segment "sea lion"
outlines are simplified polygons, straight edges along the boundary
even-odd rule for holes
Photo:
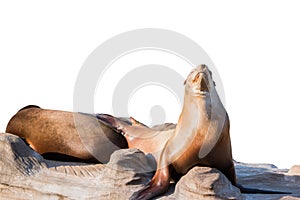
[[[191,168],[196,165],[214,167],[218,169],[236,186],[236,180],[231,148],[229,132],[229,119],[224,107],[220,100],[215,88],[209,69],[204,64],[192,70],[185,82],[185,93],[182,111],[175,129],[171,129],[162,133],[150,130],[146,132],[144,127],[142,132],[136,127],[130,126],[136,130],[133,131],[126,125],[117,120],[114,121],[110,116],[101,116],[97,115],[98,118],[109,123],[119,131],[122,131],[127,140],[129,147],[139,148],[146,153],[158,152],[158,155],[154,155],[157,163],[157,169],[155,174],[150,183],[143,189],[137,192],[133,195],[132,199],[149,199],[163,193],[168,189],[170,178],[170,165],[178,174],[184,174]],[[140,136],[144,137],[144,132],[146,133],[145,143]],[[149,132],[154,133],[152,137],[148,137]],[[150,142],[146,142],[148,138]]]
[[[139,123],[130,125],[125,124],[113,116],[101,114],[96,117],[109,124],[124,135],[130,148],[138,148],[146,153],[154,154],[157,165],[157,169],[155,174],[151,181],[141,190],[134,193],[131,199],[150,199],[167,191],[170,181],[172,170],[174,170],[176,175],[183,175],[190,169],[195,166],[205,166],[219,169],[229,180],[234,185],[240,188],[243,193],[251,193],[288,194],[283,192],[261,190],[244,188],[236,182],[236,178],[235,169],[232,156],[231,142],[229,133],[230,125],[228,115],[217,93],[211,72],[206,65],[202,65],[192,70],[185,82],[185,94],[183,107],[177,125],[173,125],[170,129],[161,131],[142,126]]]
[[[97,118],[115,129],[119,133],[123,135],[126,138],[129,148],[135,148],[139,149],[145,153],[149,154],[157,160],[159,157],[165,145],[165,141],[169,140],[173,133],[176,125],[171,123],[167,123],[159,125],[156,125],[151,128],[136,120],[132,117],[129,118],[131,123],[127,123],[111,115],[105,114],[96,114]]]
[[[128,147],[126,139],[122,136],[118,134],[110,127],[98,120],[95,115],[89,114],[42,109],[41,107],[30,105],[32,106],[27,106],[18,111],[10,120],[6,128],[6,132],[16,135],[24,139],[30,146],[33,149],[47,158],[50,158],[55,160],[74,161],[80,161],[98,163],[105,163],[109,161],[110,156],[115,150]],[[125,122],[130,123],[124,119],[118,119]]]

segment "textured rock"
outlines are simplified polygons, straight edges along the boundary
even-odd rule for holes
[[[111,160],[107,165],[97,164],[71,163],[51,161],[45,159],[26,145],[21,139],[16,136],[8,134],[0,134],[0,191],[0,199],[10,199],[14,198],[23,199],[106,199],[128,199],[134,190],[142,189],[140,188],[151,179],[153,173],[149,173],[149,165],[147,159],[143,153],[134,149],[126,149],[117,151],[112,155]]]
[[[265,200],[292,199],[299,199],[295,197],[300,197],[300,176],[287,176],[286,174],[289,170],[279,169],[275,165],[265,164],[253,164],[235,163],[236,170],[237,176],[237,181],[245,187],[249,188],[253,188],[267,190],[288,192],[292,194],[243,194],[247,200],[254,200],[258,199]]]
[[[147,157],[141,151],[134,149],[125,149],[114,152],[107,165],[98,164],[70,163],[45,160],[43,157],[31,149],[18,137],[7,133],[0,133],[0,199],[112,199],[127,199],[136,191],[140,190],[151,178],[153,174],[150,170],[156,167],[152,159]],[[168,192],[157,199],[231,199],[297,199],[300,195],[300,176],[287,175],[287,170],[280,170],[272,165],[252,165],[240,163],[236,163],[238,182],[245,186],[254,188],[292,192],[290,195],[283,195],[243,194],[242,197],[237,188],[233,187],[224,176],[218,170],[204,167],[196,167],[190,170],[176,185],[172,183]]]
[[[216,199],[244,199],[238,188],[234,187],[230,182],[221,172],[216,169],[205,167],[195,167],[189,171],[185,176],[180,179],[176,186],[175,194],[178,199],[209,199],[207,200]]]
[[[96,165],[90,166],[80,163],[70,163],[56,162],[44,160],[41,156],[32,150],[18,137],[8,134],[0,134],[0,185],[0,199],[10,199],[14,198],[23,199],[76,199],[93,197],[92,194],[98,190],[97,185],[97,180],[95,179],[95,175],[104,169],[102,165]]]
[[[153,174],[150,168],[145,154],[140,151],[136,149],[123,149],[117,151],[113,153],[109,162],[105,167],[103,171],[99,177],[99,184],[101,185],[101,189],[98,194],[103,198],[108,199],[128,199],[135,190],[141,189],[143,185],[150,181]]]
[[[295,165],[292,167],[291,168],[288,172],[288,175],[296,175],[300,176],[300,165]]]

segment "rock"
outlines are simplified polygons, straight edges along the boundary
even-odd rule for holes
[[[295,199],[296,197],[300,197],[300,176],[287,176],[286,174],[288,170],[282,169],[278,169],[276,166],[268,164],[248,164],[236,162],[235,164],[238,183],[248,188],[252,188],[266,190],[288,192],[292,194],[243,194],[246,198],[248,200],[264,199],[268,200],[289,199]]]
[[[43,158],[39,154],[27,147],[23,141],[19,138],[15,136],[9,134],[5,134],[1,133],[0,138],[0,153],[1,157],[0,162],[1,176],[1,180],[4,181],[10,180],[14,176],[28,176],[36,174],[39,171],[45,166],[45,162],[43,162]]]
[[[295,165],[293,166],[292,166],[290,170],[289,170],[287,174],[290,175],[296,175],[300,176],[300,165]]]
[[[177,184],[175,189],[175,193],[176,199],[206,199],[210,200],[215,199],[244,199],[238,188],[234,187],[226,177],[219,170],[206,167],[195,167],[189,171],[186,175],[181,178]]]
[[[280,198],[280,200],[299,200],[300,198],[296,197],[289,196],[285,196],[285,197]]]
[[[136,149],[123,149],[114,152],[107,165],[99,164],[71,163],[46,160],[40,155],[27,146],[19,137],[6,133],[0,133],[0,199],[100,199],[127,199],[136,191],[140,190],[153,176],[152,169],[155,169],[155,163],[151,157],[145,156],[144,153]],[[288,195],[244,194],[240,194],[237,188],[233,187],[224,176],[218,170],[204,167],[193,167],[176,185],[176,189],[174,183],[171,184],[168,192],[162,196],[155,199],[230,199],[289,199],[297,199],[300,195],[300,176],[287,175],[287,170],[281,170],[272,165],[264,164],[253,165],[240,163],[235,163],[239,182],[245,187],[292,192]]]
[[[79,199],[92,198],[96,194],[99,189],[97,186],[97,181],[94,175],[103,169],[103,165],[98,165],[88,166],[87,164],[79,163],[68,163],[48,161],[28,147],[21,139],[14,135],[0,133],[0,168],[1,172],[0,177],[0,199],[51,199]]]
[[[144,153],[136,149],[122,149],[114,152],[111,156],[110,160],[99,177],[99,184],[101,185],[101,189],[99,192],[100,198],[109,199],[129,199],[133,192],[140,189],[147,183],[151,180],[153,174],[148,161]]]
[[[1,171],[0,176],[0,199],[9,199],[13,198],[24,199],[108,199],[128,199],[134,191],[141,189],[143,185],[150,181],[153,174],[151,168],[154,164],[142,152],[136,149],[124,149],[114,152],[108,164],[107,165],[99,164],[71,163],[45,160],[42,156],[37,153],[30,148],[17,136],[5,133],[0,133],[0,167]]]

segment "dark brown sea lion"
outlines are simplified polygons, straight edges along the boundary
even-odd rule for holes
[[[185,92],[183,108],[175,129],[175,124],[168,130],[161,130],[161,131],[138,124],[129,125],[122,122],[113,116],[101,114],[96,116],[109,124],[126,137],[128,144],[130,148],[138,148],[146,153],[153,154],[157,164],[157,169],[155,174],[150,183],[141,190],[133,194],[132,199],[150,199],[167,191],[170,182],[171,174],[171,169],[176,171],[176,174],[185,174],[190,169],[195,166],[206,166],[219,169],[231,182],[234,185],[239,187],[242,192],[251,193],[281,193],[283,192],[261,190],[244,188],[236,183],[236,175],[232,155],[231,142],[229,132],[230,125],[228,115],[217,93],[211,72],[204,64],[192,70],[185,82]]]
[[[104,163],[108,162],[110,156],[115,150],[128,147],[127,143],[124,137],[116,133],[115,130],[101,122],[94,116],[90,114],[86,114],[42,109],[37,106],[27,106],[22,109],[13,116],[7,125],[6,132],[14,134],[22,138],[36,151],[41,154],[46,155],[56,160],[75,158],[89,162],[100,162]]]

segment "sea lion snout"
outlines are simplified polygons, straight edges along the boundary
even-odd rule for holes
[[[198,89],[201,94],[207,94],[205,93],[209,92],[209,83],[207,79],[208,79],[205,73],[203,72],[198,72],[192,80],[192,82],[195,86],[194,85],[194,90],[198,91]]]
[[[200,91],[203,92],[209,92],[209,89],[208,84],[204,78],[202,78],[200,82]]]
[[[205,64],[201,64],[199,67],[203,69],[207,69],[208,68]]]
[[[192,70],[192,71],[188,76],[185,82],[186,88],[192,94],[196,96],[206,96],[211,90],[214,86],[215,85],[213,81],[211,76],[211,72],[206,65],[201,65],[196,68]]]

